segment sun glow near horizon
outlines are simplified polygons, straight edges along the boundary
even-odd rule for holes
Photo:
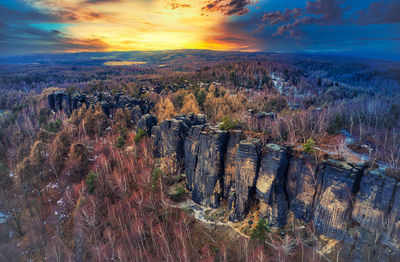
[[[112,1],[98,1],[94,4],[77,0],[71,1],[62,0],[54,2],[49,0],[41,0],[34,3],[35,7],[51,12],[63,12],[72,16],[73,14],[75,20],[64,27],[61,33],[72,39],[79,39],[90,42],[95,42],[101,51],[131,51],[138,50],[145,51],[175,49],[207,49],[223,51],[235,50],[248,51],[259,51],[254,46],[225,40],[226,33],[221,25],[228,17],[218,12],[204,14],[204,1],[193,1],[189,4],[183,4],[173,1],[175,5],[171,7],[171,2],[162,0],[144,1],[133,1],[121,0],[116,2]],[[66,51],[71,52],[83,51],[81,45]]]

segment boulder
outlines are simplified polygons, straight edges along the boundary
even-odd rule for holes
[[[134,125],[137,125],[138,121],[141,119],[142,115],[142,111],[140,107],[138,106],[134,106],[131,111],[132,113],[132,120]]]

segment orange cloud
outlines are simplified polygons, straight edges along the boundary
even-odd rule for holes
[[[229,18],[226,13],[216,12],[211,12],[206,16],[202,15],[205,6],[209,1],[193,1],[173,0],[169,1],[161,0],[146,1],[142,0],[60,0],[56,1],[48,0],[36,0],[30,3],[45,12],[51,13],[63,17],[63,21],[68,22],[63,30],[63,34],[72,39],[95,39],[101,42],[101,50],[111,51],[143,50],[184,49],[242,50],[254,51],[256,47],[241,43],[238,37],[230,36],[222,30],[216,30]]]

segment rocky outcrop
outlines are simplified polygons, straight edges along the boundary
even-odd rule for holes
[[[286,175],[289,161],[288,154],[286,149],[275,144],[268,144],[263,149],[260,164],[260,168],[256,185],[256,192],[257,196],[260,200],[260,216],[265,218],[267,223],[271,226],[283,227],[286,223],[286,213],[288,209],[288,202],[286,190]]]
[[[224,166],[223,189],[223,198],[228,199],[235,186],[236,170],[236,155],[237,149],[242,138],[243,133],[237,129],[233,131],[229,131],[228,136],[227,146],[225,158],[224,162]]]
[[[72,113],[73,108],[73,104],[71,101],[71,97],[65,93],[63,92],[56,92],[48,95],[48,104],[50,109],[56,112],[59,112],[63,110],[68,114]],[[73,103],[76,104],[78,103]]]
[[[286,225],[289,212],[296,218],[314,226],[316,233],[334,239],[343,241],[347,244],[342,253],[346,256],[362,260],[366,258],[382,258],[382,254],[371,252],[378,245],[390,248],[392,253],[386,252],[387,257],[393,256],[400,247],[400,186],[396,179],[388,176],[382,171],[366,169],[363,164],[353,164],[335,160],[327,160],[319,162],[312,156],[301,151],[294,151],[275,144],[268,144],[262,148],[261,141],[239,131],[222,131],[217,128],[206,125],[203,117],[192,115],[167,120],[152,128],[155,146],[159,156],[172,156],[184,169],[187,179],[187,187],[192,193],[192,199],[199,204],[210,207],[219,207],[221,199],[228,201],[229,220],[235,222],[244,220],[251,209],[257,210],[260,218],[264,218],[270,226],[282,227]]]
[[[152,129],[152,136],[154,137],[155,151],[155,155],[161,157],[171,157],[175,159],[179,162],[183,163],[184,155],[184,142],[188,132],[190,128],[181,120],[171,119],[169,120],[165,120],[158,126],[154,126]]]
[[[174,119],[183,121],[188,127],[190,127],[196,125],[201,125],[206,124],[206,119],[204,114],[196,114],[190,113],[186,115],[179,115],[174,117]]]
[[[390,210],[393,196],[397,183],[395,179],[387,176],[380,170],[367,170],[363,176],[360,185],[360,189],[356,196],[355,202],[352,214],[352,218],[360,224],[364,228],[372,232],[376,232],[380,233],[384,231],[386,227],[387,216]]]
[[[362,166],[351,165],[347,163],[338,161],[331,160],[322,164],[317,175],[317,188],[314,200],[314,207],[313,220],[315,227],[317,233],[322,234],[330,238],[341,240],[344,238],[352,211],[355,194],[359,189],[363,168]]]
[[[319,162],[311,155],[274,144],[268,144],[262,148],[261,141],[241,131],[224,131],[206,124],[205,116],[192,114],[178,116],[162,122],[158,125],[155,117],[147,114],[150,104],[122,96],[115,98],[98,94],[86,96],[77,93],[71,96],[61,92],[48,95],[48,102],[50,109],[57,112],[62,111],[68,113],[84,104],[91,105],[101,101],[104,112],[111,113],[116,108],[126,105],[132,110],[132,121],[137,123],[137,127],[146,131],[153,139],[155,156],[169,158],[176,164],[176,173],[185,173],[187,180],[187,189],[192,191],[192,199],[199,204],[216,209],[222,200],[228,201],[229,220],[235,222],[244,220],[251,209],[259,211],[259,218],[265,218],[270,226],[283,227],[287,222],[288,214],[292,213],[295,218],[314,225],[316,233],[345,242],[347,250],[343,250],[344,255],[362,260],[366,258],[381,259],[383,253],[370,251],[382,247],[387,257],[399,255],[400,243],[400,184],[397,179],[387,175],[383,169],[365,169],[365,165],[348,163],[344,161],[330,160]]]
[[[382,242],[386,245],[395,249],[400,250],[400,183],[396,183],[393,191],[391,205],[388,212],[387,221],[385,225],[387,229],[384,232]]]
[[[153,127],[157,125],[157,119],[156,117],[149,114],[144,114],[140,119],[137,124],[137,130],[141,129],[142,130],[146,131],[147,135],[150,136],[151,136],[151,131]]]
[[[132,110],[131,112],[132,116],[132,121],[134,125],[137,125],[138,121],[141,119],[142,115],[142,111],[140,107],[139,106],[135,106]]]
[[[193,191],[193,182],[195,175],[196,168],[198,160],[199,154],[198,155],[199,149],[199,140],[201,132],[205,129],[206,125],[198,125],[192,127],[189,131],[188,135],[185,140],[184,149],[185,172],[187,179],[187,186],[188,190]]]
[[[215,208],[219,206],[220,199],[222,196],[222,186],[223,162],[226,149],[227,136],[227,132],[211,127],[193,126],[190,131],[185,143],[185,159],[188,159],[185,163],[185,169],[188,180],[188,188],[192,190],[192,199],[197,203]]]
[[[179,169],[183,168],[185,162],[184,153],[184,148],[185,140],[188,135],[189,130],[192,125],[200,125],[205,123],[205,119],[204,115],[199,115],[189,114],[188,117],[182,116],[177,116],[176,118],[165,120],[158,126],[154,126],[152,129],[152,135],[155,147],[155,155],[159,157],[170,157],[176,160],[177,166],[178,170]]]
[[[240,141],[236,154],[236,162],[235,187],[234,208],[233,213],[230,215],[229,220],[234,221],[243,220],[248,212],[250,207],[250,203],[254,200],[255,193],[255,189],[259,167],[260,155],[261,147],[261,143],[259,139],[251,139],[251,140]]]
[[[318,165],[315,161],[314,157],[308,154],[298,153],[291,158],[287,174],[287,184],[286,188],[290,209],[295,217],[306,222],[310,222],[313,214],[313,202],[318,181],[316,177],[318,173],[317,170]]]
[[[153,107],[153,103],[148,100],[144,99],[138,99],[132,98],[126,95],[118,94],[114,96],[109,93],[103,92],[99,92],[91,94],[82,94],[78,92],[71,94],[69,94],[63,91],[59,91],[48,95],[48,105],[51,111],[57,112],[64,111],[67,115],[71,114],[73,110],[80,108],[82,105],[86,104],[86,106],[94,105],[100,103],[104,113],[108,116],[112,116],[115,110],[119,108],[126,108],[135,114],[140,114],[137,119],[139,119],[143,114],[147,114]],[[140,109],[140,112],[137,110]]]

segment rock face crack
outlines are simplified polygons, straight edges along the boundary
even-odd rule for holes
[[[390,202],[388,209],[386,222],[385,226],[388,228],[383,232],[382,243],[397,250],[400,250],[400,192],[400,183],[396,181],[394,186],[393,193],[391,197]]]
[[[189,131],[189,135],[185,141],[185,168],[189,184],[188,188],[192,190],[192,199],[197,203],[202,205],[216,208],[218,207],[222,196],[222,187],[223,164],[225,156],[227,139],[227,132],[213,128],[201,126],[195,126]]]
[[[255,193],[255,187],[258,175],[259,163],[260,159],[261,143],[259,139],[253,139],[251,140],[245,140],[240,142],[237,151],[236,155],[235,176],[235,192],[234,209],[229,218],[232,221],[238,221],[243,220],[248,212],[252,200]]]
[[[393,208],[393,204],[395,200],[396,192],[397,194],[397,189],[398,181],[396,181],[394,187],[390,202],[388,210],[386,214],[387,215],[389,215],[391,212]]]
[[[260,201],[260,216],[265,218],[267,222],[270,226],[276,226],[281,227],[286,224],[286,214],[289,208],[288,199],[288,195],[286,191],[287,172],[289,160],[289,155],[287,149],[274,144],[269,144],[264,147],[260,162],[260,168],[256,184],[256,191],[257,197]]]

